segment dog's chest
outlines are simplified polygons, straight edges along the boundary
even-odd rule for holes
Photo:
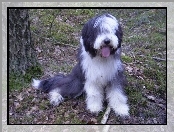
[[[117,72],[119,67],[120,67],[121,62],[116,60],[115,59],[110,57],[108,58],[95,58],[91,59],[90,57],[87,57],[83,59],[82,63],[83,71],[84,71],[86,80],[97,83],[104,85],[105,85],[114,78]]]

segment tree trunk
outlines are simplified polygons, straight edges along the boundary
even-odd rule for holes
[[[36,65],[36,59],[32,41],[31,40],[31,36],[30,27],[28,10],[26,9],[9,9],[8,15],[9,17],[9,38],[9,72],[12,73],[25,74],[26,70],[31,67]]]

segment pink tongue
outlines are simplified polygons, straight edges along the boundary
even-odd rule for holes
[[[108,47],[103,47],[101,50],[102,57],[108,57],[110,54],[110,48]]]

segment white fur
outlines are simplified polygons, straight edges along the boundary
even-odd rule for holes
[[[107,34],[103,34],[99,35],[98,36],[95,41],[94,46],[95,49],[100,49],[101,45],[104,45],[104,39],[108,38],[109,39],[111,40],[110,44],[112,45],[115,50],[118,46],[118,40],[117,36],[111,33]]]
[[[107,89],[107,97],[109,104],[110,107],[114,110],[116,114],[123,116],[126,116],[124,115],[128,116],[129,114],[129,108],[127,104],[127,98],[122,92],[122,90],[121,92],[119,87],[121,86],[116,86],[118,88],[115,88],[115,86],[112,86],[111,87]]]
[[[116,29],[118,29],[118,22],[111,14],[110,17],[106,17],[102,18],[99,17],[97,21],[95,23],[93,27],[96,28],[100,22],[101,24],[100,29],[102,33],[103,34],[99,34],[96,39],[94,43],[94,48],[96,49],[100,49],[100,46],[104,44],[102,44],[104,40],[105,39],[107,38],[111,40],[111,43],[110,44],[114,47],[112,48],[117,48],[118,44],[118,39],[116,35],[114,34]],[[113,18],[110,18],[111,17]]]
[[[103,89],[94,82],[89,82],[92,80],[87,80],[87,82],[85,84],[84,88],[86,92],[87,96],[86,101],[87,105],[87,109],[88,109],[93,113],[99,113],[97,112],[102,111],[103,107],[102,104],[103,106]]]
[[[36,89],[40,88],[39,87],[39,85],[41,81],[39,80],[33,79],[32,84],[32,86]]]
[[[108,56],[110,57],[105,58],[98,56],[97,56],[93,58],[85,51],[84,47],[82,47],[82,53],[81,55],[83,59],[82,60],[82,67],[85,73],[85,77],[87,81],[94,83],[98,84],[96,85],[102,85],[100,86],[106,85],[107,82],[111,80],[112,80],[116,73],[119,69],[122,69],[122,64],[120,60],[116,60],[113,56]]]
[[[50,103],[56,106],[57,106],[62,102],[63,102],[64,99],[61,95],[61,93],[60,95],[58,89],[56,89],[49,92]]]
[[[112,28],[118,27],[118,22],[115,17],[111,16],[113,15],[107,14],[111,17],[113,18],[106,17],[104,16],[105,17],[102,16],[97,19],[93,26],[93,28],[96,28],[101,22],[102,24],[103,25],[99,27],[102,28],[106,29],[110,30],[108,29],[116,30]]]

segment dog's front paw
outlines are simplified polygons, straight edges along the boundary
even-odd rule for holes
[[[127,104],[121,104],[118,106],[112,107],[116,114],[117,114],[123,117],[129,117],[129,108]]]
[[[91,104],[87,104],[87,109],[90,110],[91,114],[92,113],[98,114],[101,110],[102,111],[103,108],[101,103],[97,103],[95,102]]]

